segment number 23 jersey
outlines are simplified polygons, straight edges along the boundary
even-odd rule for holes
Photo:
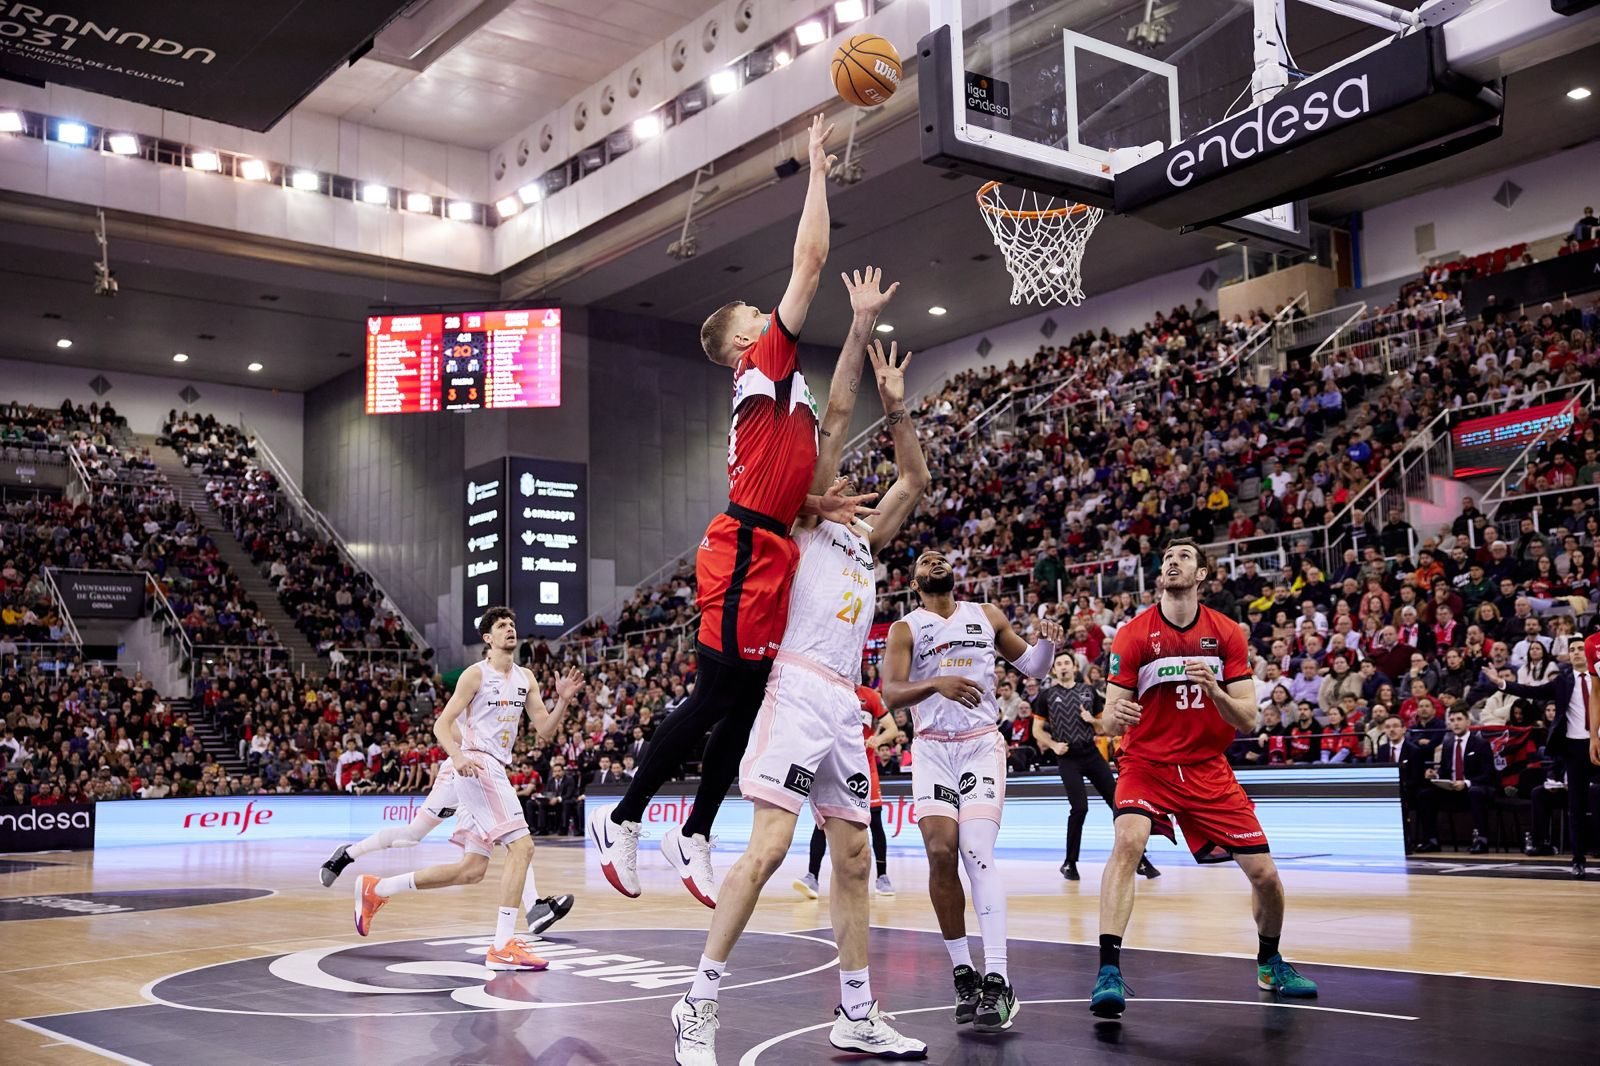
[[[1158,605],[1143,612],[1118,630],[1111,647],[1108,682],[1133,691],[1142,709],[1141,721],[1125,733],[1121,749],[1130,756],[1165,763],[1200,763],[1223,755],[1237,733],[1215,706],[1204,688],[1184,675],[1184,660],[1202,661],[1216,673],[1224,689],[1232,682],[1251,677],[1246,644],[1237,622],[1202,604],[1193,623],[1182,629],[1164,618]]]

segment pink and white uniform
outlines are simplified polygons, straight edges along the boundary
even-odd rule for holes
[[[447,786],[446,775],[451,775],[458,803],[457,827],[450,840],[467,851],[490,856],[495,844],[504,844],[530,833],[519,800],[505,770],[511,760],[533,683],[531,672],[514,665],[503,675],[484,660],[469,668],[479,671],[480,686],[459,718],[463,752],[473,755],[483,770],[473,776],[456,773],[449,761],[442,767],[436,786]]]

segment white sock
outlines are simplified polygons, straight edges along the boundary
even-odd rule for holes
[[[408,825],[381,829],[349,847],[346,853],[352,858],[359,858],[377,851],[398,847],[402,848],[415,846],[425,836],[440,824],[440,820],[425,813],[418,813]]]
[[[533,869],[530,865],[526,875],[521,900],[521,909],[525,915],[532,908],[539,898]]]
[[[962,860],[969,880],[973,905],[978,917],[985,955],[985,973],[996,973],[1008,981],[1006,933],[1007,919],[1007,902],[1006,889],[994,859],[994,847],[999,827],[997,823],[979,818],[959,826],[959,843]]]
[[[709,999],[714,1001],[718,999],[721,980],[725,974],[726,961],[715,961],[702,954],[692,987],[688,995],[691,1002]]]
[[[867,1019],[874,1001],[867,967],[854,971],[840,970],[840,1004],[846,1017],[852,1020],[862,1020]]]
[[[963,936],[957,939],[943,940],[953,968],[965,965],[969,967],[973,966],[967,937]]]
[[[496,950],[503,950],[508,942],[515,934],[518,915],[518,909],[514,907],[499,907],[497,911],[497,919],[494,946]]]
[[[409,872],[404,874],[383,878],[379,880],[374,890],[379,896],[389,897],[402,892],[417,891],[414,872]]]

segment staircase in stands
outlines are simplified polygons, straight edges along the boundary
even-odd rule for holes
[[[197,707],[188,698],[174,698],[167,701],[175,715],[182,715],[194,728],[204,751],[209,752],[222,767],[228,776],[238,776],[247,772],[247,763],[240,757],[237,743],[229,740],[206,711]]]

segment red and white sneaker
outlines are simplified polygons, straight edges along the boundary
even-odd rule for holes
[[[636,898],[642,893],[637,871],[637,852],[640,835],[640,827],[638,822],[614,823],[609,819],[615,804],[593,810],[588,817],[588,836],[598,851],[602,871],[611,885],[629,898]]]
[[[485,964],[488,969],[496,971],[543,971],[549,966],[548,961],[534,954],[529,948],[527,943],[518,937],[512,937],[502,949],[490,948],[485,957]]]
[[[364,937],[369,934],[374,916],[381,907],[388,902],[388,898],[377,894],[376,887],[380,879],[376,875],[364,874],[357,878],[354,895],[354,917],[356,932]]]
[[[714,909],[716,905],[714,873],[710,857],[712,842],[702,835],[685,836],[677,825],[667,830],[660,844],[661,852],[690,893],[706,907]]]

